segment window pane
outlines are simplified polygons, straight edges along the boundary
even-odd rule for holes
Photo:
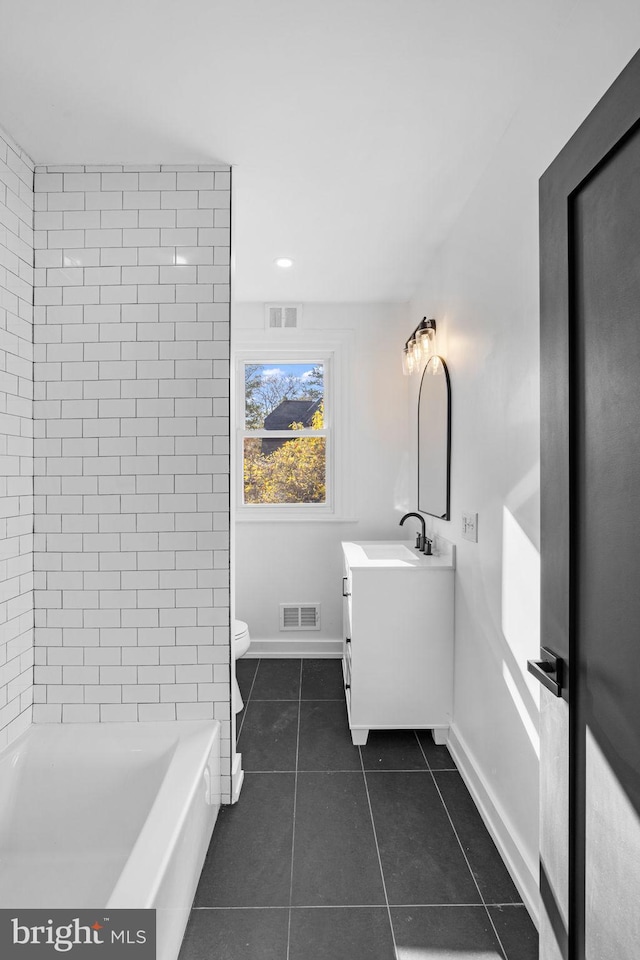
[[[324,407],[324,367],[322,363],[264,364],[245,363],[245,429],[287,430],[292,429],[322,429],[324,425],[323,413]]]
[[[275,504],[297,504],[326,503],[326,437],[299,437],[294,439],[274,438],[244,438],[244,504],[268,503]]]

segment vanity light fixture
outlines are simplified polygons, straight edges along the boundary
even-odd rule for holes
[[[285,257],[280,257],[275,259],[275,264],[279,267],[285,269],[291,268],[294,262],[291,258]]]
[[[428,361],[431,357],[436,355],[435,338],[436,334],[436,320],[424,317],[412,333],[410,337],[406,342],[403,351],[402,362],[404,375],[409,375],[419,370],[422,364]]]

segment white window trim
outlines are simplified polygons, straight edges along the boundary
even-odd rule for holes
[[[311,341],[306,335],[303,342],[299,331],[291,331],[298,336],[278,337],[278,346],[256,335],[257,331],[251,331],[253,346],[243,345],[234,351],[234,385],[235,454],[232,471],[235,475],[235,520],[253,522],[348,521],[349,496],[348,479],[351,473],[348,462],[350,449],[348,439],[349,411],[349,393],[345,379],[347,346],[344,342],[330,341],[318,338]],[[327,441],[327,502],[323,504],[244,504],[243,497],[244,387],[244,363],[278,364],[276,363],[306,363],[321,362],[325,364],[325,417]],[[296,436],[323,435],[325,431],[296,430]],[[268,430],[267,435],[273,438],[278,434]]]

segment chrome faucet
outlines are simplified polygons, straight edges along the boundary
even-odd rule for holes
[[[409,517],[415,517],[421,522],[421,531],[417,535],[415,548],[428,556],[432,556],[432,540],[426,536],[426,527],[424,517],[417,513],[411,512],[404,515],[400,520],[399,525],[402,526]]]

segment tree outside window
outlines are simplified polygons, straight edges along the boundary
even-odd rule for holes
[[[327,450],[328,434],[325,413],[325,363],[247,363],[244,368],[243,502],[248,505],[265,504],[314,504],[323,505],[327,503]]]

